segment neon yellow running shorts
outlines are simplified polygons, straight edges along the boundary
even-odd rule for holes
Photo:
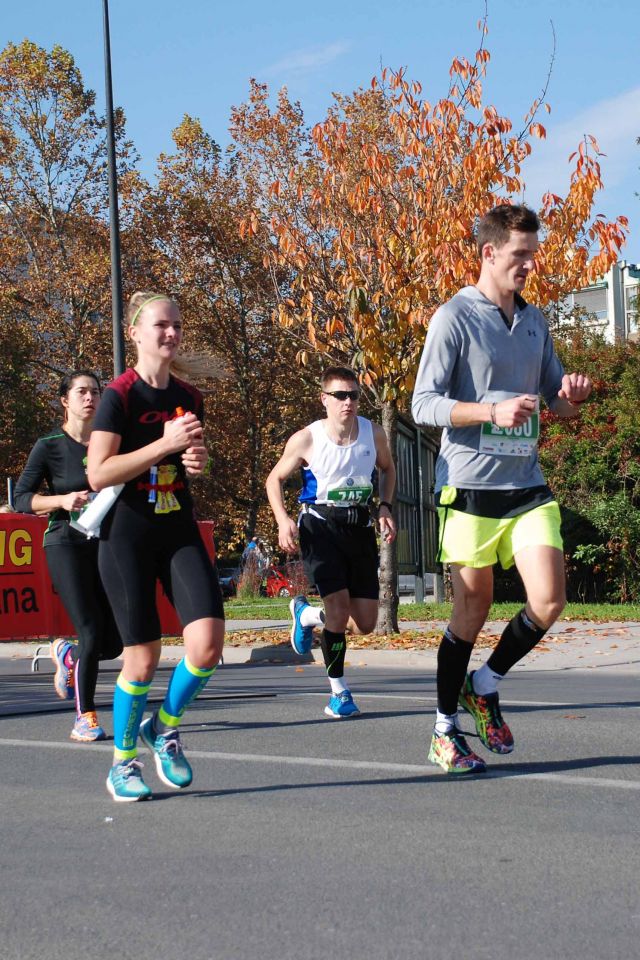
[[[440,551],[439,561],[443,563],[453,563],[474,568],[480,568],[493,565],[499,560],[503,569],[507,569],[514,565],[514,555],[520,550],[529,546],[552,546],[562,551],[563,545],[560,529],[561,519],[557,501],[550,501],[515,517],[501,519],[481,517],[444,507],[438,507]]]

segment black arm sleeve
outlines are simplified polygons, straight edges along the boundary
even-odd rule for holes
[[[32,503],[33,495],[38,493],[44,480],[49,478],[45,444],[38,440],[32,449],[24,469],[16,485],[14,493],[14,505],[17,512],[32,513]]]

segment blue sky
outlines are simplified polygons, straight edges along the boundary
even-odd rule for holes
[[[432,101],[446,91],[449,64],[454,55],[472,57],[478,42],[477,22],[484,12],[483,0],[325,0],[317,4],[292,0],[248,1],[223,4],[214,0],[110,0],[114,100],[126,110],[129,133],[142,156],[142,171],[152,175],[158,153],[171,149],[171,132],[185,112],[197,117],[216,140],[225,145],[230,107],[245,100],[250,76],[267,83],[275,90],[285,84],[293,98],[300,100],[310,124],[322,118],[334,91],[349,92],[368,83],[381,64],[393,67],[407,65],[409,77],[422,81],[424,95]],[[640,17],[636,0],[489,0],[489,33],[486,44],[491,53],[485,99],[517,123],[545,83],[553,44],[551,20],[556,33],[556,53],[548,96],[553,112],[541,118],[547,129],[548,141],[534,144],[534,155],[524,167],[528,202],[535,206],[547,188],[562,194],[568,185],[568,158],[585,132],[595,135],[606,157],[602,161],[605,190],[597,197],[596,211],[609,216],[628,215],[632,233],[622,256],[633,263],[640,259],[640,147],[635,142],[640,133]],[[47,48],[57,42],[70,50],[102,108],[104,91],[101,0],[22,0],[21,5],[5,5],[0,22],[0,46],[26,37]]]

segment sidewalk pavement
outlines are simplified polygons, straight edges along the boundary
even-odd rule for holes
[[[559,621],[537,647],[519,664],[514,667],[515,671],[585,669],[607,668],[631,674],[640,673],[640,622],[619,622],[597,623],[577,621]],[[248,664],[283,663],[298,664],[323,663],[320,648],[315,646],[307,657],[299,657],[288,643],[268,643],[263,634],[271,630],[289,630],[290,621],[228,620],[227,624],[228,640],[224,653],[224,664]],[[352,646],[347,649],[347,665],[358,666],[413,667],[435,671],[437,649],[386,649],[356,648]],[[39,645],[43,653],[48,656],[46,641],[0,642],[0,659],[31,659]],[[440,632],[446,624],[438,621],[401,621],[401,630]],[[263,633],[255,643],[233,646],[233,634],[237,631]],[[164,660],[179,660],[183,654],[183,645],[165,645],[162,656]],[[497,640],[505,626],[504,622],[486,623],[483,633],[493,635]],[[487,651],[485,647],[477,649],[472,658],[472,667],[487,660]]]

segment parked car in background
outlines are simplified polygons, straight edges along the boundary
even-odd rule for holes
[[[235,567],[218,567],[217,572],[223,598],[227,598],[236,596],[239,577],[240,573],[239,568]]]
[[[265,572],[260,589],[261,595],[269,597],[294,597],[300,595],[317,595],[318,591],[314,585],[310,585],[304,573],[302,561],[292,561],[279,566],[269,566]]]
[[[268,597],[288,597],[296,595],[296,588],[292,581],[281,568],[275,567],[268,567],[265,572],[262,584],[262,592]]]

